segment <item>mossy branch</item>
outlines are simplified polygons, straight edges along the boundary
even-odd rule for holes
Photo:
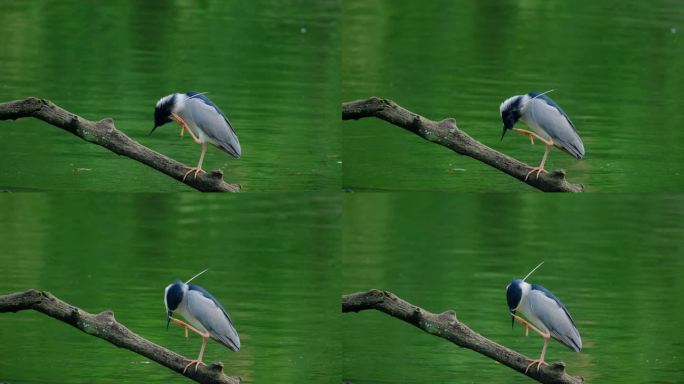
[[[134,333],[120,323],[115,320],[113,313],[109,311],[93,314],[86,312],[59,299],[50,293],[45,291],[28,290],[0,296],[0,313],[15,312],[26,310],[34,310],[66,323],[88,334],[105,340],[119,347],[130,350],[193,380],[199,383],[214,384],[237,384],[241,381],[239,377],[226,376],[223,372],[223,365],[219,363],[213,363],[206,366],[199,366],[196,372],[194,367],[183,373],[188,360],[176,353],[160,346]]]
[[[342,296],[342,312],[357,312],[365,310],[377,310],[404,321],[430,334],[448,340],[461,347],[470,349],[490,358],[515,370],[541,383],[554,384],[578,384],[584,382],[581,377],[568,375],[565,371],[565,365],[562,361],[546,365],[542,365],[540,369],[530,369],[525,372],[530,359],[521,354],[496,343],[477,333],[457,319],[455,311],[451,310],[438,314],[432,313],[400,298],[391,292],[373,289],[368,291],[353,293]]]
[[[411,132],[429,141],[448,148],[459,154],[471,157],[511,176],[539,190],[549,192],[582,192],[584,187],[580,184],[572,184],[565,179],[565,171],[561,169],[546,173],[541,173],[538,178],[534,176],[526,177],[531,167],[526,164],[501,153],[485,145],[474,139],[457,127],[455,119],[450,118],[440,121],[433,121],[410,111],[400,106],[391,100],[373,97],[366,99],[342,103],[342,119],[347,120],[374,117],[381,119]]]
[[[96,122],[87,120],[60,107],[48,100],[30,97],[25,99],[0,103],[0,120],[15,120],[20,118],[31,117],[35,118],[62,129],[86,141],[103,147],[116,154],[131,158],[171,177],[199,191],[237,192],[241,189],[239,184],[229,184],[224,181],[222,172],[218,170],[198,174],[196,178],[191,175],[182,180],[190,167],[150,149],[130,138],[122,132],[116,129],[111,118],[104,119]]]

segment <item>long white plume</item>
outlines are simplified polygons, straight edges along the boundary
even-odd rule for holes
[[[531,101],[541,96],[555,91],[555,89],[552,89],[545,92],[541,93],[540,94],[535,96],[536,97],[531,98],[524,103],[523,106]],[[522,107],[522,106],[520,107],[521,109]]]
[[[187,284],[194,279],[201,275],[207,271],[208,271],[208,268],[200,272],[191,278],[187,281],[184,283]]]
[[[544,261],[543,261],[538,265],[523,278],[522,281],[524,281],[535,271],[544,264]]]
[[[200,92],[202,93],[198,93],[192,96],[187,98],[186,100],[188,100],[199,96],[202,95],[209,93],[210,92]]]

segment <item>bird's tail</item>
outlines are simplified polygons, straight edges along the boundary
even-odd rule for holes
[[[227,334],[214,337],[216,341],[222,344],[230,349],[235,352],[239,351],[241,347],[240,339],[235,329],[231,327],[231,328]]]

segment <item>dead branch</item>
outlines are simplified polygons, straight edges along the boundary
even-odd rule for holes
[[[167,157],[142,145],[115,128],[113,120],[109,118],[94,122],[85,119],[61,108],[49,100],[32,98],[0,103],[0,120],[13,120],[26,117],[33,117],[62,129],[86,141],[103,147],[117,154],[133,159],[167,175],[199,191],[212,191],[237,192],[241,189],[239,184],[229,184],[224,181],[222,172],[218,170],[211,171],[205,174],[201,173],[196,177],[190,176],[183,180],[184,175],[190,167]]]
[[[475,140],[457,127],[455,119],[450,118],[440,121],[433,121],[412,112],[398,105],[391,100],[372,97],[367,99],[348,102],[342,104],[342,120],[348,120],[375,117],[407,130],[429,141],[446,147],[459,154],[471,157],[505,173],[537,189],[548,192],[581,192],[584,187],[580,184],[571,184],[565,178],[565,173],[562,169],[540,174],[538,178],[531,176],[525,180],[527,174],[531,167],[524,163],[503,154]]]
[[[496,343],[473,331],[469,327],[457,320],[455,312],[451,310],[438,314],[431,313],[400,298],[390,292],[373,289],[368,291],[354,293],[342,296],[342,312],[358,312],[364,310],[374,309],[409,323],[431,334],[448,340],[461,347],[471,349],[542,383],[567,384],[578,384],[584,382],[581,377],[568,375],[565,371],[565,365],[562,361],[543,366],[538,371],[534,368],[525,373],[526,366],[531,360],[523,355]]]
[[[141,355],[199,383],[226,384],[240,384],[240,377],[226,376],[223,372],[223,365],[219,363],[213,363],[206,366],[199,366],[196,372],[194,368],[183,372],[188,360],[182,356],[147,340],[131,331],[115,320],[114,315],[110,310],[96,314],[88,313],[57,298],[49,292],[32,290],[22,292],[0,295],[0,313],[34,310],[64,322],[90,335],[101,338],[119,347],[124,348]]]

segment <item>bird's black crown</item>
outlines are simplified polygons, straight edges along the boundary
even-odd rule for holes
[[[520,111],[521,97],[515,97],[506,107],[506,108],[501,111],[501,117],[504,125],[504,129],[512,129],[516,122],[520,119],[521,115]]]
[[[155,108],[154,119],[154,127],[153,129],[163,125],[172,121],[171,117],[172,109],[175,103],[176,94],[161,99],[157,104]]]
[[[513,312],[517,308],[520,303],[522,296],[522,290],[521,286],[522,280],[518,279],[515,279],[508,285],[506,294],[508,306],[510,311]]]
[[[166,293],[166,303],[169,311],[175,311],[180,304],[183,298],[183,283],[179,280],[170,285]]]

